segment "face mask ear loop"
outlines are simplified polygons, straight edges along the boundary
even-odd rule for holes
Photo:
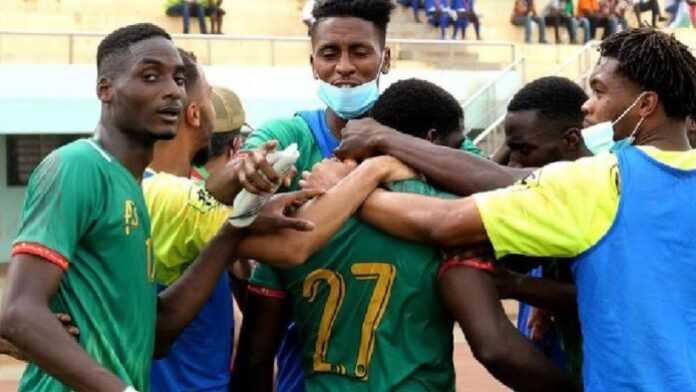
[[[624,118],[639,102],[639,100],[648,92],[642,92],[626,110],[613,122],[612,121],[612,126],[614,126]]]
[[[628,138],[628,140],[632,143],[634,142],[636,138],[635,136],[638,130],[639,130],[645,119],[646,118],[642,117],[641,118],[632,132]]]

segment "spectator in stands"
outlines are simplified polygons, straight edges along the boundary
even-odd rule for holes
[[[466,30],[470,21],[474,25],[474,29],[476,34],[477,40],[481,40],[480,29],[480,20],[474,9],[474,0],[451,0],[450,8],[456,12],[456,19],[452,38],[456,39],[458,31],[461,29],[462,33],[462,39],[465,39],[466,35]]]
[[[211,34],[222,34],[221,28],[223,19],[225,12],[221,7],[223,0],[208,0],[208,5],[207,12],[209,16],[211,24]]]
[[[424,0],[424,7],[427,19],[430,24],[436,27],[439,26],[440,15],[441,9],[439,8],[440,0]]]
[[[531,43],[532,27],[532,22],[537,24],[539,31],[539,43],[547,43],[545,36],[545,21],[537,13],[534,0],[515,0],[513,11],[511,18],[511,23],[516,26],[524,26],[525,30],[525,43]]]
[[[603,28],[603,33],[602,40],[616,32],[617,28],[617,20],[612,16],[607,7],[601,8],[599,0],[579,0],[577,12],[578,17],[583,17],[588,19],[590,24],[590,35],[591,39],[595,39],[597,27]]]
[[[590,37],[590,25],[588,19],[583,17],[579,18],[575,18],[572,0],[550,0],[542,13],[546,24],[554,27],[554,31],[556,43],[561,43],[559,29],[561,25],[565,26],[568,31],[570,43],[574,44],[578,44],[577,34],[577,30],[580,26],[584,32],[584,43],[588,42]]]
[[[411,7],[413,11],[414,17],[415,22],[420,23],[421,21],[419,15],[419,10],[424,7],[423,0],[397,0],[398,3],[406,7]]]
[[[657,0],[634,0],[634,10],[636,17],[640,25],[641,15],[643,12],[650,11],[652,12],[652,26],[656,28],[657,21],[664,22],[668,19],[661,14],[659,5]]]
[[[617,26],[621,26],[622,31],[628,30],[629,28],[628,22],[625,15],[626,11],[631,8],[630,0],[605,0],[608,4],[610,14],[615,18],[617,22]]]
[[[206,12],[205,7],[202,3],[203,0],[167,0],[166,5],[166,14],[169,16],[182,16],[183,22],[183,34],[189,34],[190,20],[191,13],[195,13],[199,21],[199,29],[201,34],[207,34],[205,17]]]

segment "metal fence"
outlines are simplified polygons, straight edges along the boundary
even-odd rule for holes
[[[194,50],[202,64],[245,64],[270,66],[306,64],[308,60],[309,47],[309,37],[259,36],[173,34],[177,44],[189,50]],[[69,32],[50,32],[7,30],[0,30],[0,63],[93,63],[99,42],[107,33]],[[448,68],[458,68],[477,67],[483,63],[498,69],[517,60],[518,50],[515,44],[504,42],[476,42],[406,39],[388,39],[397,64],[400,60],[422,61]],[[482,56],[487,62],[481,62]]]
[[[587,86],[587,80],[599,56],[597,49],[599,42],[595,41],[591,41],[585,45],[575,54],[559,66],[553,74],[557,76],[566,77],[575,81],[585,89]],[[504,126],[505,112],[504,109],[497,119],[491,122],[489,126],[474,139],[474,143],[488,155],[492,155],[505,141]]]

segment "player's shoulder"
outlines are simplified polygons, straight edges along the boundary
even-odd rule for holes
[[[89,145],[87,139],[79,139],[55,149],[42,160],[31,176],[39,178],[56,177],[55,178],[75,175],[79,175],[85,181],[93,177],[95,173],[98,173],[100,164],[98,153]]]
[[[528,187],[532,187],[537,185],[556,186],[590,186],[592,190],[593,185],[604,185],[607,179],[613,176],[617,165],[617,160],[615,155],[610,153],[603,153],[594,156],[581,158],[574,161],[565,161],[555,162],[545,166],[535,171],[521,181],[520,184]]]

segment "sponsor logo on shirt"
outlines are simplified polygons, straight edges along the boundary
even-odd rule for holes
[[[139,225],[139,222],[136,205],[132,200],[126,200],[124,210],[124,230],[126,235],[130,235]]]

